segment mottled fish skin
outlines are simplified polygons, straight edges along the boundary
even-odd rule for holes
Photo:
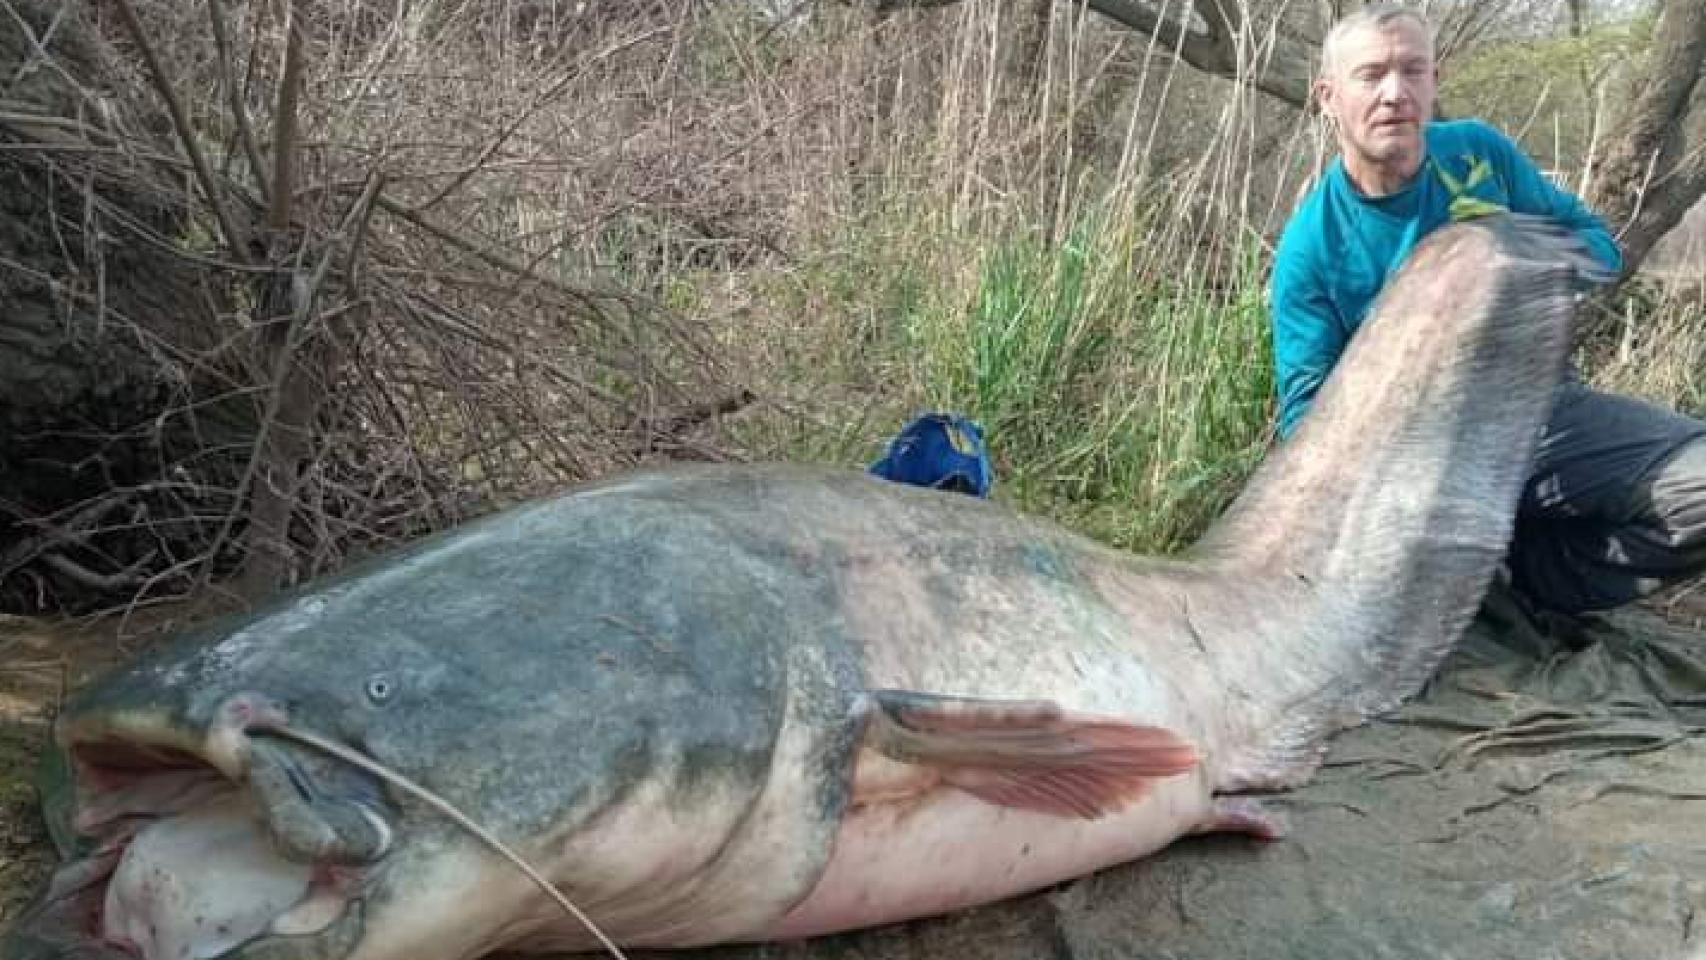
[[[60,745],[87,761],[145,745],[158,756],[200,758],[237,784],[266,784],[268,828],[289,853],[310,846],[343,856],[356,899],[338,922],[314,935],[264,938],[232,956],[326,960],[450,960],[502,949],[589,949],[594,942],[513,868],[420,802],[324,765],[326,759],[265,732],[280,719],[352,746],[442,795],[531,860],[623,945],[679,946],[802,935],[948,910],[1085,873],[1206,828],[1266,829],[1259,815],[1216,795],[1299,783],[1313,771],[1326,736],[1413,693],[1456,639],[1502,552],[1533,443],[1564,361],[1576,279],[1593,271],[1578,245],[1546,223],[1507,216],[1446,229],[1428,240],[1382,298],[1294,441],[1274,453],[1223,519],[1185,558],[1134,558],[984,500],[892,484],[849,470],[792,466],[689,466],[629,475],[505,511],[368,562],[152,653],[76,695],[55,725]],[[932,705],[931,697],[1050,702],[1074,716],[1108,718],[1158,742],[1190,745],[1191,764],[1144,780],[1126,808],[1086,819],[988,803],[957,787],[902,738],[867,740],[873,710],[887,703]],[[70,921],[72,900],[51,890],[0,944],[2,960],[112,956]],[[82,764],[79,811],[94,809],[101,764]],[[1100,782],[1072,770],[1044,787]]]
[[[504,513],[318,584],[250,619],[216,627],[146,659],[70,702],[58,727],[63,740],[132,736],[196,750],[230,699],[258,690],[295,722],[359,748],[441,795],[532,858],[547,864],[574,857],[588,822],[678,825],[699,838],[658,858],[685,861],[660,878],[655,864],[636,862],[632,878],[606,865],[597,876],[568,876],[570,890],[619,934],[649,927],[681,896],[722,924],[739,924],[744,911],[776,911],[804,894],[826,854],[844,797],[858,669],[845,642],[830,642],[832,593],[774,564],[770,547],[753,547],[680,498],[667,478],[641,476]],[[482,942],[510,924],[508,916],[472,921],[458,905],[515,880],[518,900],[537,900],[523,878],[446,820],[412,814],[367,903],[370,938],[433,952],[464,939]],[[793,878],[765,872],[766,891],[750,891],[749,848],[729,840],[752,830],[755,813],[803,859]],[[789,723],[812,734],[806,756],[779,758]],[[661,886],[637,902],[628,883]],[[407,916],[406,930],[390,930],[390,915]],[[788,800],[781,809],[767,794],[781,789]]]

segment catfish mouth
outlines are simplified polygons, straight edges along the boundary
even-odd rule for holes
[[[22,941],[21,956],[66,955],[178,960],[241,957],[256,947],[289,937],[289,955],[335,958],[348,954],[361,934],[364,897],[392,840],[392,821],[381,788],[367,774],[260,732],[240,734],[238,778],[225,751],[186,749],[183,737],[135,738],[108,730],[86,739],[73,738],[65,750],[75,779],[75,803],[67,829],[73,850],[12,936]]]

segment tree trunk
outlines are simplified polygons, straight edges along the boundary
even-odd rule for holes
[[[1219,0],[1192,0],[1194,13],[1205,23],[1206,30],[1198,30],[1175,15],[1163,18],[1159,9],[1141,0],[1085,0],[1086,8],[1156,39],[1161,46],[1177,52],[1181,60],[1204,72],[1249,83],[1301,110],[1309,104],[1317,51],[1314,46],[1272,31],[1254,29],[1244,15],[1244,4]],[[878,10],[945,7],[961,0],[875,0]]]
[[[1587,19],[1587,0],[1564,0],[1570,21],[1570,34],[1574,37],[1579,37],[1585,34]]]
[[[1706,191],[1706,54],[1706,4],[1696,0],[1665,0],[1655,30],[1653,44],[1638,95],[1605,155],[1592,167],[1592,205],[1619,227],[1626,274],[1635,272],[1657,241],[1670,231]]]

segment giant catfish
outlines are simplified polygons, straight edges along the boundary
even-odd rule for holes
[[[937,914],[1006,898],[1148,854],[1187,834],[1210,831],[1278,832],[1254,795],[1307,781],[1332,733],[1394,706],[1424,683],[1466,625],[1504,552],[1533,448],[1567,361],[1572,313],[1584,283],[1605,278],[1578,240],[1544,220],[1506,215],[1448,227],[1427,239],[1389,284],[1296,437],[1276,450],[1199,544],[1173,560],[1128,555],[985,500],[886,482],[851,470],[778,465],[683,467],[628,474],[487,517],[290,593],[264,609],[168,644],[79,692],[55,721],[56,743],[76,786],[50,813],[72,837],[67,860],[4,942],[4,960],[81,957],[451,960],[493,952],[593,948],[597,942],[526,874],[436,807],[285,732],[303,730],[372,759],[440,796],[526,860],[617,944],[668,947],[803,937]]]

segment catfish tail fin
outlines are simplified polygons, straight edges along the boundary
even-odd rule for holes
[[[1302,723],[1312,728],[1275,731],[1295,752],[1337,729],[1391,708],[1420,689],[1465,630],[1506,550],[1535,448],[1567,365],[1573,316],[1581,291],[1612,278],[1578,237],[1547,218],[1502,214],[1446,227],[1425,240],[1389,282],[1293,438],[1272,453],[1234,504],[1194,547],[1192,553],[1250,577],[1308,585],[1310,648],[1299,673],[1299,702],[1327,697]]]

